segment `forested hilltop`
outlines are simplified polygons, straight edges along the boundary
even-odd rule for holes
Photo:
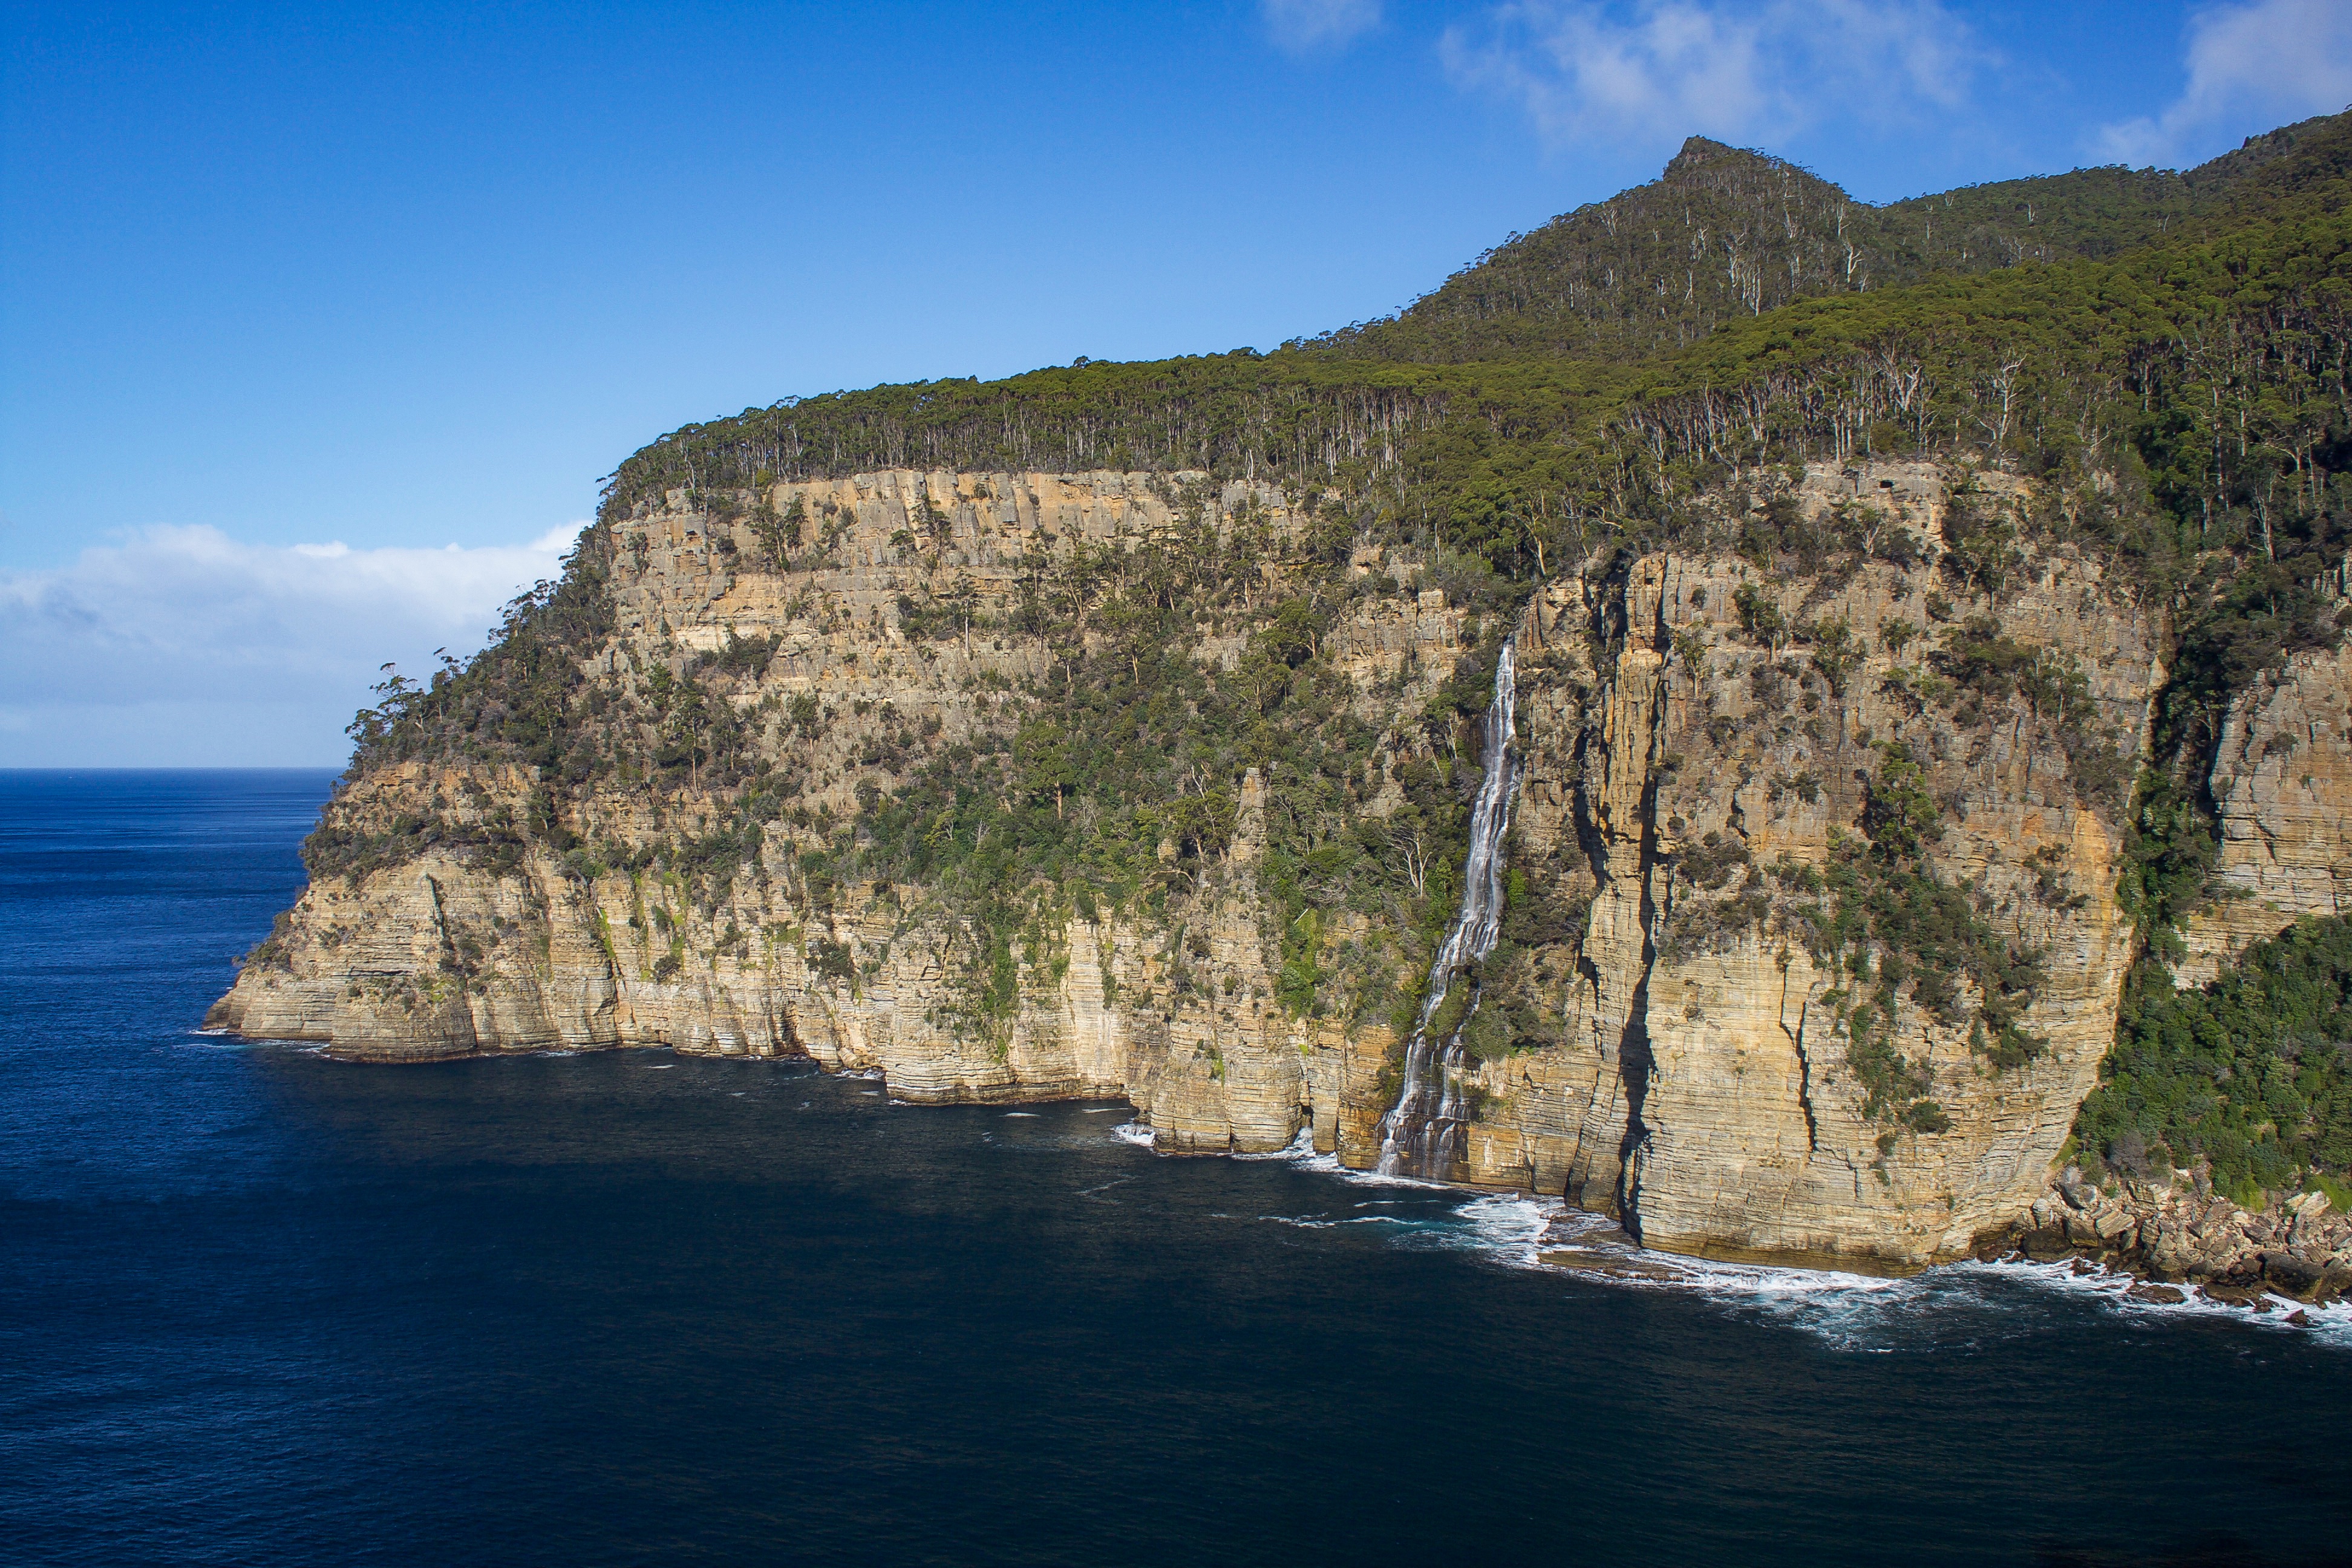
[[[1509,557],[1533,537],[1573,540],[1597,513],[1654,524],[1722,465],[1927,450],[1976,452],[2039,472],[2137,453],[2166,505],[2246,509],[2262,464],[2194,463],[2219,397],[2275,386],[2294,411],[2311,401],[2319,316],[2335,307],[2352,130],[2341,115],[2280,130],[2188,174],[2107,169],[1981,186],[1873,209],[1787,163],[1694,139],[1660,180],[1512,238],[1395,317],[1256,352],[1130,363],[1082,363],[991,383],[946,380],[793,399],[671,434],[634,455],[611,479],[608,511],[679,485],[714,489],[908,465],[983,470],[1148,468],[1339,486],[1376,516],[1448,521],[1464,545]],[[2290,468],[2311,441],[2282,426]]]
[[[2172,993],[2182,926],[2212,901],[2220,832],[2210,778],[2231,705],[2294,656],[2335,649],[2352,496],[2352,114],[2304,121],[2187,173],[2095,169],[1870,205],[1786,162],[1694,138],[1656,181],[1511,238],[1394,316],[1256,351],[795,397],[664,436],[622,463],[564,579],[517,602],[493,647],[421,689],[395,680],[355,725],[354,781],[415,761],[537,769],[530,809],[494,833],[331,815],[309,849],[314,877],[362,876],[435,846],[506,861],[544,845],[592,881],[625,855],[585,830],[577,803],[618,787],[717,804],[633,869],[706,878],[756,860],[767,825],[790,826],[824,885],[933,886],[976,931],[973,1016],[1006,1008],[1054,909],[1151,903],[1170,864],[1199,890],[1236,835],[1244,769],[1282,802],[1261,832],[1282,1006],[1319,1017],[1328,917],[1400,918],[1400,946],[1354,945],[1358,979],[1426,952],[1445,921],[1465,823],[1462,728],[1484,705],[1503,627],[1566,573],[1602,583],[1658,551],[1728,560],[1750,575],[1738,631],[1768,661],[1803,650],[1809,704],[1838,700],[1864,652],[1846,620],[1782,612],[1765,589],[1810,605],[1874,571],[1926,581],[1917,655],[1892,643],[1900,700],[1982,728],[2011,710],[2064,733],[2065,766],[2087,805],[2116,795],[2122,906],[2145,956],[2126,986],[2123,1041],[2080,1124],[2082,1158],[2128,1171],[2202,1156],[2220,1182],[2279,1186],[2352,1164],[2352,1065],[2333,1034],[2352,975],[2332,928],[2257,954],[2264,981],[2228,975],[2210,1000]],[[1051,536],[990,595],[948,584],[954,525],[926,487],[889,549],[933,574],[873,619],[915,643],[1034,638],[1039,666],[1010,696],[1003,726],[943,749],[892,719],[849,825],[793,805],[802,783],[757,734],[814,737],[822,714],[790,711],[767,731],[743,715],[777,643],[731,641],[620,690],[614,593],[683,507],[733,569],[788,574],[824,563],[853,520],[811,508],[816,487],[880,471],[1161,475],[1170,526],[1111,547]],[[2041,958],[1990,936],[1990,909],[1918,858],[1950,816],[1887,741],[1868,770],[1843,883],[1706,862],[1696,887],[1754,889],[1753,911],[1835,957],[1856,931],[1969,993],[1988,1071],[2021,1071],[2040,1049],[2017,1012],[2031,1004]],[[2006,592],[2074,561],[2166,639],[2137,784],[2080,674],[2013,639],[2000,620]],[[1327,645],[1377,580],[1468,611],[1459,662],[1412,691],[1412,723],[1383,730]],[[1807,478],[1906,462],[1939,467],[1954,497],[1927,537],[1864,507],[1805,502]],[[1879,1124],[1882,1178],[1895,1141],[1940,1131],[1917,1064],[1879,1059],[1856,983],[1840,1012]],[[1529,944],[1577,941],[1590,897],[1532,868],[1514,885]],[[1366,773],[1393,779],[1415,824],[1408,875],[1394,834],[1337,830],[1372,794]],[[1517,1002],[1483,1026],[1496,1056],[1546,1045],[1542,1022]],[[1414,998],[1362,983],[1349,1015],[1409,1022]],[[2294,1022],[2252,1044],[2231,1026],[2261,994]],[[1882,1024],[1927,994],[1900,975],[1883,984]],[[941,498],[941,507],[1012,506],[982,484]]]

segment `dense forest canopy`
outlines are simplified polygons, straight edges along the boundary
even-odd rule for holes
[[[2115,542],[2164,571],[2198,551],[2235,548],[2281,517],[2326,511],[2341,427],[2347,179],[2352,177],[2352,126],[2340,116],[2277,132],[2186,175],[2097,169],[1872,208],[1777,159],[1694,142],[1659,182],[1572,214],[1498,248],[1396,317],[1280,348],[1136,363],[1082,363],[990,382],[947,380],[799,398],[675,432],[633,456],[611,479],[604,515],[622,516],[662,493],[899,467],[1017,469],[1159,468],[1339,487],[1369,518],[1402,526],[1442,522],[1446,536],[1517,574],[1573,555],[1596,530],[1671,531],[1681,502],[1730,466],[1914,452],[1964,454],[2067,479],[2095,469],[2151,491],[2156,507]],[[1699,235],[1771,262],[1696,261]]]
[[[1330,537],[1288,542],[1308,638],[1346,584],[1331,569],[1355,541],[1402,542],[1493,613],[1566,563],[1693,539],[1715,512],[1696,504],[1764,469],[1899,456],[1988,465],[2041,479],[2032,529],[2098,555],[2175,628],[2150,760],[2134,799],[2122,898],[2157,960],[2205,890],[2217,839],[2206,779],[2226,706],[2263,669],[2339,637],[2324,576],[2352,542],[2352,113],[2287,127],[2188,173],[2095,169],[1870,205],[1786,162],[1694,138],[1656,181],[1514,237],[1396,315],[1258,352],[1051,368],[992,382],[946,380],[795,398],[670,433],[621,464],[564,582],[520,602],[491,649],[424,689],[398,685],[355,726],[356,767],[438,746],[493,746],[566,779],[593,765],[576,658],[604,634],[603,583],[623,523],[683,490],[690,504],[736,514],[774,481],[904,468],[982,471],[1131,469],[1271,481],[1320,505]],[[949,886],[1001,954],[1036,909],[1018,889],[1074,876],[1127,886],[1160,839],[1219,832],[1171,781],[1262,765],[1313,820],[1270,847],[1285,908],[1285,959],[1313,965],[1307,883],[1366,910],[1401,897],[1381,835],[1339,835],[1374,739],[1350,724],[1319,668],[1269,626],[1238,680],[1205,676],[1192,657],[1199,615],[1223,606],[1229,560],[1196,540],[1160,549],[1117,615],[1045,585],[1034,636],[1118,624],[1117,640],[1075,650],[1086,696],[980,758],[949,755],[870,809],[868,864],[823,866]],[[2083,1126],[2086,1154],[2132,1163],[2152,1147],[2211,1156],[2242,1177],[2342,1160],[2350,1110],[2295,1034],[2299,1113],[2336,1120],[2296,1130],[2214,1109],[2212,1033],[2248,1006],[2246,984],[2208,1002],[2175,999],[2146,972],[2137,979],[2115,1086]],[[976,764],[1021,781],[1019,828],[962,856],[953,830]],[[721,773],[740,786],[740,818],[691,853],[714,864],[740,856],[782,807],[770,779]],[[2010,545],[1955,510],[1939,568],[1995,590]],[[1819,556],[1793,521],[1766,512],[1738,547],[1782,564]],[[2291,948],[2296,984],[2325,988],[2344,944],[2318,938]],[[352,870],[387,851],[320,830],[313,870]],[[1466,655],[1446,707],[1475,711],[1493,637]],[[1116,808],[1078,832],[1064,806],[1074,790]],[[525,833],[565,837],[551,794]],[[1423,799],[1433,842],[1447,842],[1446,797]],[[1417,878],[1408,926],[1441,918]],[[707,758],[690,747],[664,764],[699,780]],[[1150,756],[1105,738],[1158,735],[1167,743]],[[1366,988],[1356,1006],[1397,1005]]]

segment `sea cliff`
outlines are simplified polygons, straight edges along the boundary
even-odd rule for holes
[[[1768,571],[1732,552],[1616,552],[1564,567],[1513,605],[1406,548],[1354,542],[1318,572],[1300,566],[1326,497],[1194,476],[888,471],[707,499],[675,492],[592,534],[573,572],[601,569],[609,615],[566,658],[562,687],[594,763],[518,764],[457,743],[358,770],[326,810],[315,881],[212,1014],[214,1025],[373,1061],[659,1043],[690,1053],[809,1056],[839,1070],[878,1070],[912,1102],[1123,1094],[1170,1152],[1272,1151],[1305,1133],[1354,1165],[1372,1160],[1426,955],[1450,889],[1443,805],[1466,800],[1477,765],[1444,693],[1482,684],[1506,636],[1521,669],[1509,917],[1470,1028],[1476,1112],[1449,1178],[1563,1194],[1670,1250],[1917,1264],[1962,1254],[2029,1216],[2107,1047],[2134,943],[2116,897],[2124,807],[2163,670],[2161,617],[2065,545],[2018,546],[1996,593],[1932,565],[1933,542],[2038,505],[2032,486],[1997,473],[1916,462],[1757,477],[1723,505],[1876,538],[1819,571]],[[1190,782],[1149,821],[1150,863],[1035,879],[1013,921],[916,879],[881,874],[875,832],[926,768],[956,773],[932,838],[1101,813],[1024,755],[1072,683],[1138,660],[1112,596],[1024,620],[1023,609],[1091,562],[1138,562],[1179,544],[1221,562],[1224,597],[1186,607],[1181,656],[1210,687],[1241,682],[1289,626],[1307,640],[1270,666],[1324,694],[1315,722],[1354,738],[1307,802],[1273,762]],[[2294,725],[2310,772],[2293,809],[2339,783],[2308,710],[2346,710],[2339,664],[2319,658],[2240,704],[2221,766],[2282,755],[2267,737]],[[1321,837],[1377,846],[1402,871],[1356,898],[1300,889]],[[2262,841],[2282,792],[2223,783],[2234,845]],[[2320,893],[2231,905],[2237,926],[2284,925]],[[1268,818],[1286,823],[1280,892],[1267,886]]]
[[[620,464],[562,580],[523,596],[473,662],[383,686],[305,856],[312,881],[211,1015],[215,1025],[372,1061],[653,1044],[879,1072],[909,1102],[1124,1095],[1163,1151],[1263,1152],[1305,1138],[1345,1161],[1563,1196],[1662,1249],[1913,1267],[2031,1237],[2243,1276],[2236,1246],[2300,1203],[2294,1269],[2343,1263],[2311,1199],[2352,1205],[2352,931],[2339,908],[2351,791],[2352,115],[2284,127],[2180,174],[2091,169],[1871,206],[1783,161],[1694,140],[1657,180],[1514,237],[1398,314],[1281,347],[793,397],[665,435]]]

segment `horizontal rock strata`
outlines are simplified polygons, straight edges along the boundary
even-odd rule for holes
[[[1517,616],[1522,781],[1509,856],[1528,903],[1484,984],[1521,1032],[1479,1058],[1477,1110],[1454,1179],[1531,1189],[1622,1215],[1648,1245],[1695,1253],[1918,1264],[1964,1254],[2033,1205],[2107,1045],[2132,943],[2113,896],[2129,762],[2145,735],[2160,627],[2085,560],[2061,550],[2026,556],[1999,597],[1967,598],[1928,568],[1883,558],[1837,576],[1777,576],[1738,558],[1654,554],[1561,571]],[[1001,1016],[974,1015],[971,925],[916,888],[814,878],[801,851],[857,818],[901,749],[939,749],[988,730],[1055,668],[1055,649],[1009,631],[1037,564],[1203,527],[1293,539],[1312,526],[1318,498],[1180,475],[892,472],[763,490],[758,516],[806,518],[807,554],[777,561],[753,516],[714,517],[682,493],[612,528],[612,631],[580,668],[617,715],[709,660],[742,660],[722,694],[794,773],[806,828],[778,821],[707,902],[667,872],[584,864],[557,841],[646,846],[711,830],[724,802],[696,784],[671,796],[604,780],[574,785],[514,762],[420,758],[362,773],[328,808],[331,828],[412,844],[396,860],[318,879],[211,1017],[247,1036],[322,1041],[338,1057],[396,1062],[496,1051],[657,1045],[711,1055],[805,1055],[840,1070],[880,1070],[901,1100],[944,1101],[1126,1095],[1170,1152],[1274,1151],[1304,1131],[1352,1165],[1371,1162],[1401,1043],[1389,1016],[1284,1005],[1282,934],[1260,868],[1267,814],[1286,808],[1256,773],[1231,780],[1231,843],[1170,867],[1160,910],[1081,906],[1012,949],[1019,986]],[[1895,1121],[1854,1058],[1853,1013],[1867,987],[1816,935],[1832,895],[1804,881],[1860,851],[1892,758],[1910,757],[1935,820],[1916,866],[1998,941],[2038,957],[2040,978],[2017,1023],[2031,1059],[1993,1062],[1969,983],[1931,1008],[1906,992],[1887,1035],[1915,1074]],[[1408,764],[1463,766],[1423,717],[1478,630],[1476,611],[1371,548],[1358,548],[1314,655],[1349,684],[1349,712],[1381,735],[1366,816],[1394,813]],[[1811,516],[1869,501],[1876,526],[1935,538],[1954,478],[1924,464],[1808,476],[1789,495]],[[1960,689],[1934,665],[1974,616],[2068,679],[2068,701]],[[1360,911],[1334,908],[1317,930],[1323,955],[1379,951],[1401,972],[1427,950]],[[1231,668],[1285,588],[1272,566],[1229,622],[1203,627],[1195,656]],[[2254,769],[2274,792],[2319,755],[2317,738]],[[1993,474],[1975,479],[1976,505],[2023,505],[2023,487]],[[2325,745],[2344,745],[2341,699]]]

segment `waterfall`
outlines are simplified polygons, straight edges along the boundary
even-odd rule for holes
[[[1428,994],[1405,1051],[1403,1084],[1396,1104],[1381,1121],[1380,1172],[1444,1177],[1454,1159],[1456,1141],[1465,1123],[1459,1084],[1463,1057],[1460,1036],[1478,1005],[1477,982],[1465,974],[1488,956],[1496,943],[1503,900],[1503,847],[1516,773],[1513,751],[1515,687],[1513,642],[1507,639],[1500,651],[1492,701],[1486,716],[1482,759],[1485,771],[1473,812],[1463,900],[1430,970]],[[1440,1038],[1430,1028],[1456,983],[1474,985],[1467,1006]]]

